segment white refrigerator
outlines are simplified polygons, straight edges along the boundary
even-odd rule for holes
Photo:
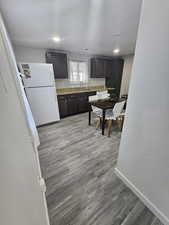
[[[25,90],[31,109],[36,125],[37,126],[46,124],[60,120],[59,110],[58,105],[57,96],[54,77],[53,68],[52,64],[38,63],[20,63],[19,66],[21,73],[24,74],[23,81],[23,85],[24,83]]]

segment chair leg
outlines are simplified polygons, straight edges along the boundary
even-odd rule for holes
[[[117,119],[117,122],[119,130],[122,131],[123,123],[124,117],[123,116],[119,116]]]
[[[102,127],[102,117],[100,117],[100,130]]]
[[[110,137],[111,130],[112,126],[112,120],[108,120],[108,137]]]
[[[119,130],[121,130],[121,122],[119,116],[116,120]]]
[[[98,116],[96,124],[96,129],[99,129],[100,123],[100,118]]]

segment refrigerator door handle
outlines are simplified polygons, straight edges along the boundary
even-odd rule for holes
[[[20,73],[20,77],[23,78],[27,79],[30,78],[31,78],[31,76],[26,74]]]
[[[25,74],[21,73],[19,73],[20,77],[22,78],[26,78]]]

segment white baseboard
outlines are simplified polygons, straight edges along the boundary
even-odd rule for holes
[[[168,225],[169,225],[169,220],[155,205],[145,196],[136,188],[134,184],[133,184],[120,172],[118,168],[115,168],[115,173],[126,185],[126,186],[130,188],[143,203],[158,217],[163,224]]]

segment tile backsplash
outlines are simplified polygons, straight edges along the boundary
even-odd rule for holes
[[[89,83],[81,84],[82,85],[71,83],[69,79],[57,79],[55,80],[56,86],[56,88],[70,88],[83,87],[100,86],[104,86],[105,84],[105,80],[104,78],[102,79],[89,79],[88,82]]]

